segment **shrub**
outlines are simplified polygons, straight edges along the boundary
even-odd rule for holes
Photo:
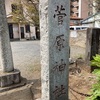
[[[97,67],[93,72],[93,74],[97,75],[96,76],[97,83],[96,81],[95,85],[94,83],[91,90],[91,96],[86,99],[89,100],[100,100],[100,55],[96,54],[96,56],[93,56],[93,60],[91,62],[91,66],[96,66]]]

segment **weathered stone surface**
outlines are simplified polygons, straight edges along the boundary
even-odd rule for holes
[[[25,86],[11,90],[10,90],[6,92],[0,93],[0,100],[34,100],[33,96],[34,98],[32,91],[31,92],[31,87],[26,85],[27,86]]]
[[[69,15],[70,17],[69,8],[69,4],[70,6],[69,0],[40,0],[40,23],[41,41],[41,64],[42,69],[41,73],[42,89],[42,100],[68,100],[68,73],[69,55]]]
[[[4,72],[10,72],[14,70],[13,62],[12,55],[11,46],[10,45],[9,34],[7,21],[5,7],[5,0],[0,0],[0,45],[1,59],[0,58],[2,70]]]
[[[19,83],[21,81],[20,72],[19,70],[14,70],[14,71],[7,73],[8,72],[3,73],[5,72],[0,72],[0,87],[3,87],[10,86],[10,85]]]

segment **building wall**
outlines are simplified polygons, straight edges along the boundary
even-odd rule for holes
[[[81,0],[81,17],[84,19],[88,17],[89,11],[89,4],[88,0]]]
[[[9,15],[11,13],[12,9],[11,8],[11,4],[16,0],[5,0],[5,2],[6,14]]]
[[[79,31],[75,31],[77,35],[77,36],[72,37],[70,34],[70,57],[76,59],[80,57],[82,57],[84,60],[85,58],[86,44],[86,30],[77,30]]]
[[[70,16],[73,17],[77,17],[75,18],[79,17],[79,0],[71,0],[70,5]]]
[[[71,0],[71,7],[70,5],[71,9],[70,7],[71,11],[71,17],[82,18],[84,19],[88,17],[90,13],[91,15],[92,13],[92,8],[89,3],[89,0]]]
[[[75,31],[70,31],[70,33],[73,32],[75,33],[75,36],[74,36],[70,34],[70,45],[79,46],[85,48],[86,40],[86,30],[77,30]]]
[[[19,38],[19,30],[18,32],[19,28],[18,30],[18,24],[13,24],[13,26],[14,38]]]
[[[11,3],[12,4],[17,0],[5,0],[5,6],[7,17],[7,19],[8,23],[12,23],[13,25],[13,38],[16,39],[20,38],[21,37],[20,32],[19,28],[20,29],[19,27],[19,24],[15,22],[12,20],[12,16],[10,16],[12,11]],[[25,26],[26,25],[20,25],[20,27],[23,27],[24,29],[24,35],[26,39],[26,36],[31,37],[32,36],[33,38],[33,35],[36,39],[35,30],[35,26],[30,26],[30,30],[31,32],[30,33],[26,33]],[[25,1],[26,0],[24,0],[24,1]]]
[[[36,27],[30,26],[31,36],[31,37],[35,37],[36,40],[35,28]]]

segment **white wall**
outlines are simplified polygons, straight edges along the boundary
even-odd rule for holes
[[[12,11],[11,4],[17,0],[5,0],[5,5],[6,13],[7,15],[11,14]],[[19,38],[20,37],[19,33],[19,25],[17,24],[13,24],[13,31],[14,35],[13,33],[14,37],[15,38]],[[30,26],[31,35],[33,38],[33,35],[36,39],[35,31],[35,27],[34,26]],[[21,25],[20,27],[24,27],[24,30],[25,36],[30,33],[26,33],[25,26],[26,25]],[[9,23],[12,23],[12,20],[9,20]],[[24,0],[24,1],[25,1],[26,0]]]
[[[14,38],[19,38],[19,34],[18,29],[19,31],[18,26],[18,24],[13,24],[13,32]]]
[[[100,28],[100,21],[95,21],[95,27]]]
[[[5,0],[5,2],[6,14],[9,15],[12,11],[11,4],[16,0]]]
[[[35,29],[35,26],[30,26],[31,35],[33,38],[33,35],[36,39]]]
[[[82,3],[81,5],[81,0],[79,0],[79,13],[78,17],[81,18],[82,17],[81,14],[81,7]]]

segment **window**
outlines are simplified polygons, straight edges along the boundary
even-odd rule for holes
[[[12,10],[12,12],[15,12],[17,9],[17,5],[15,4],[11,4]]]
[[[82,28],[76,28],[76,30],[80,30]]]
[[[82,29],[86,29],[86,27],[82,27]]]
[[[74,28],[70,28],[70,30],[74,30]]]
[[[13,3],[15,4],[11,4],[12,12],[14,13],[23,14],[23,9],[21,4],[19,4]]]
[[[70,0],[73,2],[78,1],[76,0]]]
[[[74,6],[72,5],[69,7],[74,8]]]
[[[26,33],[29,33],[30,31],[30,25],[25,25]]]
[[[32,0],[27,0],[28,3],[32,3]]]

